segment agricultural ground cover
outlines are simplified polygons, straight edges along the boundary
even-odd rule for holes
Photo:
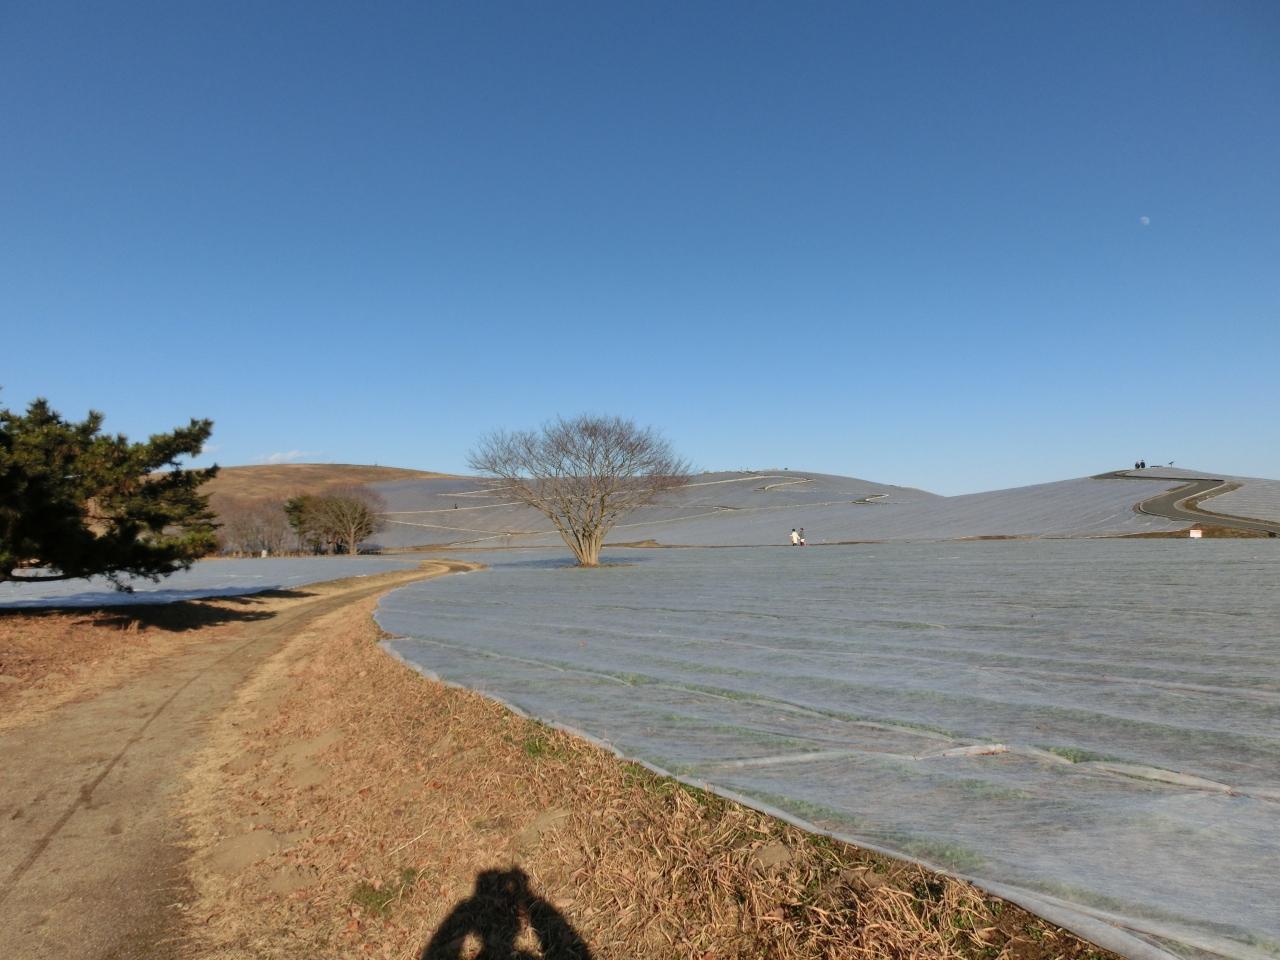
[[[1273,868],[1280,850],[1280,652],[1279,551],[1273,541],[1146,541],[883,544],[823,549],[613,551],[614,568],[569,569],[558,555],[533,552],[493,554],[489,571],[404,587],[382,601],[378,616],[392,651],[426,672],[486,693],[535,716],[595,738],[625,755],[832,834],[966,876],[1108,947],[1138,957],[1163,948],[1182,956],[1272,957],[1280,955],[1280,879]]]
[[[609,542],[617,544],[651,541],[670,546],[753,546],[785,543],[791,527],[804,527],[810,544],[874,540],[935,540],[992,536],[1015,537],[1070,537],[1161,532],[1187,528],[1188,523],[1137,513],[1135,503],[1179,487],[1183,481],[1155,477],[1123,480],[1084,478],[947,498],[913,488],[888,485],[857,478],[803,472],[767,471],[700,474],[687,486],[628,516],[610,533]],[[558,538],[547,521],[535,511],[502,498],[487,481],[474,478],[408,479],[373,485],[387,501],[387,527],[375,537],[384,546],[406,547],[433,544],[484,546],[557,545]]]
[[[1205,503],[1203,508],[1211,512],[1275,522],[1280,522],[1280,481],[1270,480],[1250,480],[1239,487],[1215,497]]]

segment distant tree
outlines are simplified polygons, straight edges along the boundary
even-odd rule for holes
[[[301,494],[290,498],[286,501],[283,508],[289,525],[294,531],[300,551],[320,552],[332,548],[332,542],[325,537],[321,529],[319,514],[316,507],[317,496],[313,494]]]
[[[284,512],[300,541],[317,550],[336,551],[341,548],[353,555],[358,553],[359,544],[383,526],[382,512],[386,508],[381,496],[366,488],[357,486],[334,487],[321,494],[303,494],[290,499],[284,506]]]
[[[289,539],[290,524],[284,509],[284,501],[265,498],[253,499],[221,498],[213,500],[221,526],[219,532],[220,547],[225,552],[258,554],[264,550],[271,554],[284,552]]]
[[[689,464],[675,455],[667,441],[650,428],[640,429],[633,421],[615,417],[581,416],[570,420],[558,418],[535,431],[497,431],[483,438],[469,457],[470,467],[497,480],[500,492],[543,513],[553,524],[581,566],[597,566],[605,537],[621,516],[688,482]]]
[[[385,502],[378,494],[368,488],[357,486],[347,486],[330,489],[317,499],[313,505],[320,527],[336,544],[352,555],[359,553],[359,544],[383,527],[384,523],[381,513],[386,509]]]
[[[219,525],[216,535],[218,553],[244,553],[251,549],[248,545],[250,535],[247,516],[248,508],[245,502],[237,499],[227,500],[220,498],[211,498],[211,506],[217,517]]]
[[[0,581],[37,582],[104,574],[125,591],[123,578],[130,575],[156,579],[184,568],[216,547],[214,517],[198,488],[216,474],[216,467],[202,470],[181,469],[179,459],[200,453],[212,430],[211,420],[192,420],[188,426],[137,443],[101,433],[103,414],[93,411],[81,423],[66,421],[39,398],[21,414],[0,407]]]
[[[252,515],[258,550],[266,550],[272,554],[284,553],[289,537],[290,527],[283,509],[284,502],[277,499],[263,499],[254,503]]]

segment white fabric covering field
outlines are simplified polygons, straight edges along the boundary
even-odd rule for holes
[[[1247,480],[1239,488],[1209,499],[1201,507],[1207,511],[1280,523],[1280,481],[1272,480]]]
[[[1177,540],[890,544],[800,549],[612,550],[607,558],[624,564],[592,571],[569,568],[562,552],[490,553],[491,570],[414,584],[388,595],[377,612],[392,651],[426,672],[475,689],[552,723],[592,736],[623,754],[830,833],[960,874],[1130,956],[1280,957],[1280,555],[1279,542]]]
[[[129,581],[135,592],[120,592],[104,577],[25,584],[0,582],[0,608],[43,607],[91,607],[165,603],[205,597],[242,595],[412,567],[418,563],[415,558],[367,557],[268,558],[264,559],[216,559],[199,561],[189,570],[176,573],[157,582],[136,578]]]
[[[687,486],[626,517],[610,534],[612,544],[652,539],[666,545],[747,546],[785,543],[792,526],[804,526],[810,544],[871,540],[928,540],[988,536],[1087,536],[1177,530],[1189,524],[1136,513],[1134,504],[1180,486],[1179,479],[1078,479],[951,497],[854,478],[803,472],[701,473]],[[376,537],[385,546],[444,544],[489,546],[556,545],[560,542],[548,521],[535,511],[492,495],[487,481],[465,478],[439,478],[374,484],[388,502],[388,527]]]

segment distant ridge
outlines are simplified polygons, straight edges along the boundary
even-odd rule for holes
[[[626,517],[612,530],[608,544],[646,542],[666,546],[759,546],[787,544],[790,530],[803,527],[809,545],[873,541],[922,541],[985,538],[1057,538],[1134,535],[1185,530],[1193,521],[1143,514],[1135,505],[1183,486],[1185,481],[1160,477],[1115,479],[1083,478],[948,498],[914,488],[883,484],[865,479],[792,470],[707,473],[694,476],[689,485]],[[488,482],[478,478],[456,477],[433,479],[410,479],[373,484],[387,501],[387,527],[377,537],[385,547],[450,546],[489,547],[557,545],[559,540],[545,519],[535,511],[500,497]]]
[[[712,472],[694,475],[689,484],[652,505],[623,517],[606,542],[614,544],[643,542],[658,546],[758,546],[786,544],[790,529],[803,527],[809,544],[868,542],[1168,535],[1207,521],[1264,531],[1277,529],[1268,520],[1236,520],[1214,513],[1218,494],[1266,494],[1266,505],[1280,482],[1229,477],[1205,487],[1207,499],[1197,503],[1188,480],[1210,476],[1201,472],[1151,468],[950,497],[915,488],[792,469]],[[393,467],[341,464],[291,464],[228,467],[206,488],[216,511],[252,500],[281,500],[300,493],[316,493],[337,485],[368,485],[386,500],[386,527],[374,539],[385,548],[407,548],[431,546],[484,547],[559,545],[559,540],[543,516],[521,504],[503,500],[486,479]]]

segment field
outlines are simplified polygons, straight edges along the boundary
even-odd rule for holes
[[[1276,917],[1280,741],[1273,724],[1280,681],[1276,540],[1171,536],[1180,523],[1135,514],[1131,498],[1169,490],[1170,479],[1088,479],[964,498],[893,487],[859,493],[843,478],[745,476],[703,480],[683,506],[667,504],[615,533],[650,549],[611,549],[601,570],[573,569],[560,549],[475,550],[485,543],[548,539],[534,530],[493,535],[530,517],[471,478],[375,480],[377,489],[439,500],[400,525],[468,539],[467,557],[492,568],[410,585],[387,596],[377,610],[387,649],[430,677],[474,689],[535,719],[416,678],[368,641],[369,581],[408,583],[410,557],[202,561],[191,571],[122,595],[103,582],[0,586],[0,698],[7,706],[0,729],[52,725],[16,751],[22,776],[40,778],[40,743],[57,741],[61,713],[89,711],[97,696],[127,719],[131,685],[197,653],[222,663],[209,643],[270,650],[273,620],[338,608],[305,585],[342,576],[363,599],[329,630],[290,639],[315,646],[269,676],[294,691],[263,694],[270,710],[222,716],[205,700],[196,727],[219,723],[221,759],[207,761],[190,824],[213,859],[229,835],[255,855],[198,876],[208,956],[273,955],[268,931],[288,928],[315,956],[416,950],[495,853],[504,884],[534,882],[605,955],[655,955],[687,934],[678,918],[698,915],[704,952],[717,956],[1083,956],[1091,949],[1033,920],[1011,922],[991,894],[1025,907],[1108,949],[1138,957],[1153,947],[1186,956],[1280,957]],[[955,539],[921,543],[661,549],[658,539],[757,538],[794,513],[905,535],[922,522]],[[554,729],[572,732],[650,769],[629,765]],[[460,832],[450,826],[462,808],[488,811]],[[601,804],[620,813],[602,834],[591,817]],[[87,758],[127,754],[123,748],[79,744]],[[589,846],[549,842],[563,823]],[[694,888],[667,884],[671,872],[699,877]],[[335,738],[379,748],[328,750]],[[148,612],[93,608],[142,603]],[[22,806],[8,832],[23,837]],[[872,939],[867,917],[887,913]],[[65,613],[19,609],[54,603]],[[271,816],[264,836],[253,809]]]
[[[381,652],[368,605],[343,611],[292,641],[242,692],[238,705],[219,722],[192,778],[186,813],[193,830],[191,871],[197,894],[188,911],[192,934],[185,955],[212,959],[370,956],[436,960],[471,955],[485,941],[494,957],[514,955],[574,960],[666,960],[681,957],[727,960],[915,957],[960,960],[1109,960],[1106,953],[967,884],[793,828],[773,818],[617,760],[595,746],[516,715],[479,695],[426,680]]]
[[[1280,741],[1273,724],[1280,663],[1275,632],[1280,600],[1273,588],[1280,565],[1273,541],[1111,540],[883,545],[812,550],[617,551],[614,567],[584,572],[544,554],[491,555],[492,571],[404,588],[383,600],[378,616],[396,653],[435,675],[485,692],[546,721],[588,734],[627,756],[826,831],[975,879],[1105,942],[1098,925],[1140,931],[1151,943],[1202,944],[1226,956],[1250,956],[1246,944],[1280,944],[1273,904],[1280,900],[1280,880],[1269,866],[1280,843],[1273,807],[1280,794]]]
[[[0,920],[9,956],[145,956],[150,960],[459,956],[466,935],[538,949],[530,927],[556,933],[543,956],[665,960],[674,955],[723,958],[932,957],[941,960],[1106,960],[1103,951],[967,884],[795,829],[763,814],[621,762],[593,745],[514,715],[488,699],[427,680],[384,654],[370,614],[379,591],[459,565],[430,562],[423,568],[258,595],[64,612],[10,610],[0,617],[0,668],[13,682],[0,684],[0,749],[7,763],[0,794]]]
[[[1084,478],[946,498],[913,488],[887,485],[857,478],[787,471],[697,474],[688,485],[625,517],[610,534],[611,543],[652,541],[669,546],[751,546],[784,544],[792,527],[804,527],[810,545],[850,542],[955,539],[989,536],[1016,537],[1080,537],[1183,530],[1191,524],[1136,512],[1136,503],[1183,486],[1185,481],[1156,478]],[[499,496],[486,482],[472,478],[395,481],[373,485],[388,501],[387,528],[377,537],[385,546],[410,547],[430,544],[493,547],[558,544],[558,538],[541,514]]]

